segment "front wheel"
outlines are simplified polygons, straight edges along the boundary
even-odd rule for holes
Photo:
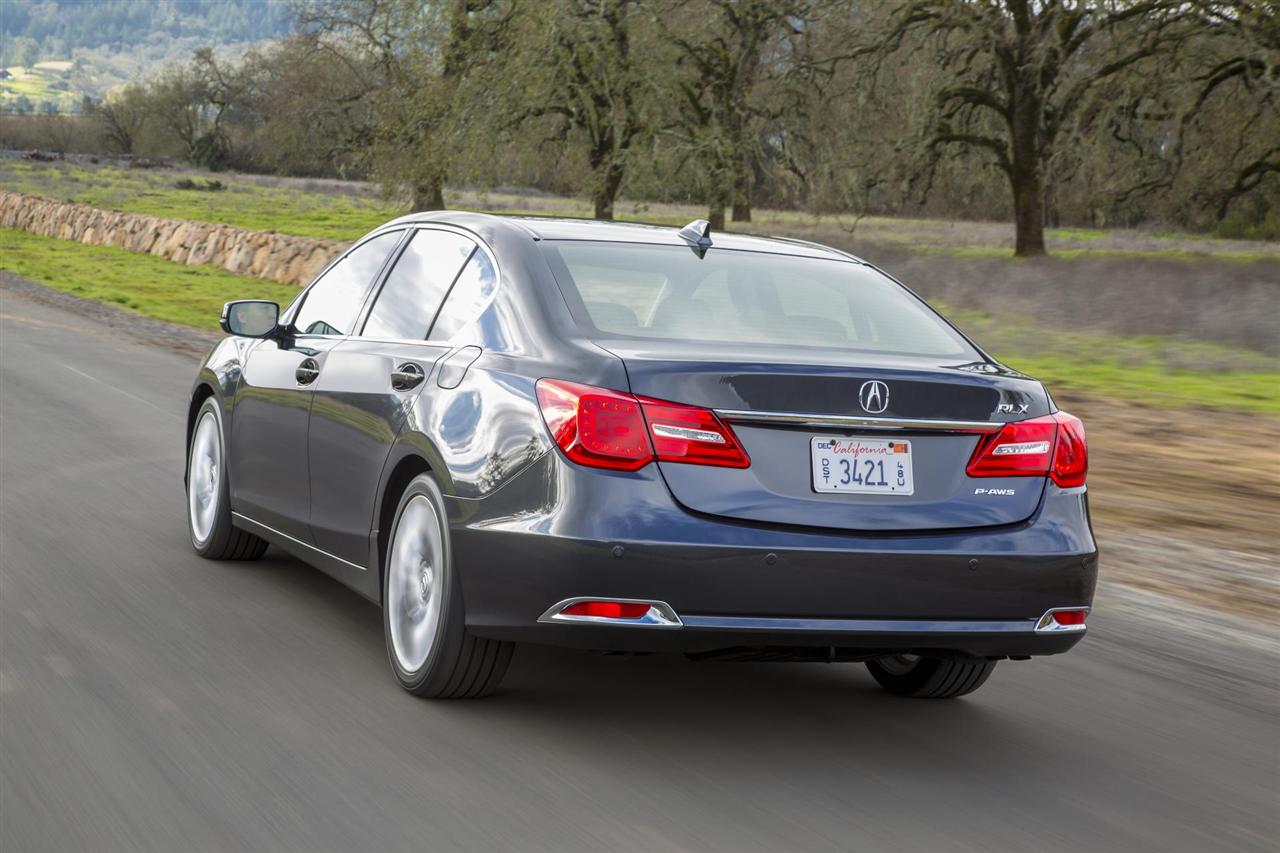
[[[262,556],[268,543],[256,535],[234,527],[232,521],[221,410],[216,399],[211,397],[204,401],[196,417],[189,446],[186,483],[188,506],[188,527],[193,548],[203,558],[216,560],[255,560]]]
[[[949,698],[961,696],[976,690],[988,679],[997,661],[931,658],[914,655],[892,655],[868,661],[867,666],[871,674],[882,687],[894,694],[919,698]]]
[[[474,637],[467,632],[460,586],[452,560],[443,497],[431,477],[423,475],[411,481],[400,502],[390,536],[383,581],[383,618],[387,649],[393,670],[403,689],[424,698],[478,698],[494,692],[508,667],[513,648],[511,643]]]

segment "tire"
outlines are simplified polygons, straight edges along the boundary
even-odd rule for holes
[[[513,643],[475,637],[467,632],[461,586],[452,558],[444,501],[438,486],[429,475],[420,475],[407,486],[396,512],[383,565],[383,623],[388,656],[394,673],[403,688],[418,697],[438,699],[479,698],[490,694],[500,685],[513,653]]]
[[[985,683],[995,666],[997,661],[983,660],[963,660],[922,657],[911,655],[896,655],[866,662],[870,673],[883,688],[897,695],[919,698],[952,698],[972,693]]]
[[[226,470],[225,443],[221,410],[215,397],[209,397],[202,405],[194,421],[189,445],[186,482],[188,529],[193,548],[200,557],[215,560],[255,560],[262,556],[268,543],[256,535],[233,527]]]

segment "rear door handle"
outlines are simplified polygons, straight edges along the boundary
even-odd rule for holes
[[[296,367],[295,376],[298,385],[308,385],[313,382],[318,376],[320,371],[318,363],[313,358],[307,357]]]
[[[391,383],[394,390],[403,391],[412,389],[423,381],[425,374],[417,364],[409,362],[399,365],[391,374]]]

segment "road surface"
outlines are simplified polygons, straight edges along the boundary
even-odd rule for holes
[[[903,701],[880,693],[860,665],[696,664],[677,657],[612,658],[520,648],[501,694],[479,703],[429,703],[404,695],[387,669],[378,609],[333,581],[273,549],[260,563],[222,564],[198,560],[187,541],[181,485],[183,414],[196,360],[88,318],[0,289],[0,850],[29,850],[896,850],[1275,850],[1280,831],[1280,713],[1275,636],[1105,586],[1087,640],[1069,656],[1001,665],[981,692],[954,702]]]

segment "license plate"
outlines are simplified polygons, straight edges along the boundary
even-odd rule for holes
[[[811,439],[811,459],[813,487],[818,492],[912,495],[914,490],[911,445],[909,441],[885,439],[846,438],[816,436]]]

